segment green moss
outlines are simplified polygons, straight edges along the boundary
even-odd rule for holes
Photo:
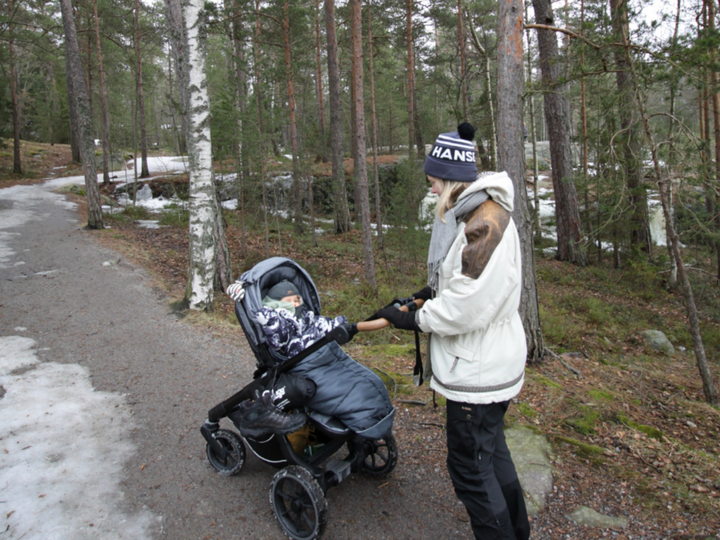
[[[569,426],[579,433],[585,435],[596,433],[595,425],[600,417],[600,413],[592,408],[582,404],[574,400],[567,400],[568,407],[573,408],[578,411],[578,415],[572,418],[565,420],[565,424]]]
[[[613,401],[613,395],[609,392],[603,390],[595,389],[591,389],[588,393],[590,397],[596,400],[609,402]]]
[[[524,402],[520,403],[515,404],[517,410],[522,414],[528,417],[533,418],[537,417],[537,413],[531,406]]]
[[[658,429],[648,425],[640,424],[632,420],[628,417],[622,413],[617,413],[615,416],[616,421],[625,425],[640,432],[644,433],[650,437],[659,440],[663,440],[664,433]]]
[[[570,437],[562,436],[555,436],[555,440],[569,444],[578,448],[578,453],[582,455],[589,456],[595,456],[607,454],[608,450],[598,446],[586,443]]]
[[[538,374],[534,379],[538,383],[548,387],[560,389],[562,390],[564,388],[558,382],[554,381],[543,375]]]
[[[373,346],[368,349],[368,353],[384,357],[392,357],[414,355],[415,353],[415,348],[414,344],[379,344]]]

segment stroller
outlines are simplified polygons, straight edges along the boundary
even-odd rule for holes
[[[270,501],[277,519],[285,534],[295,540],[317,539],[323,534],[327,521],[327,504],[325,496],[328,489],[339,484],[353,472],[361,471],[370,475],[385,476],[396,467],[398,456],[397,442],[391,431],[395,410],[379,377],[350,358],[339,346],[350,341],[358,331],[376,330],[389,324],[384,318],[338,326],[312,345],[291,358],[287,358],[269,346],[256,316],[269,289],[279,281],[288,280],[297,286],[308,308],[319,315],[321,308],[318,292],[309,274],[291,259],[276,257],[260,262],[240,277],[244,295],[236,303],[236,314],[258,363],[254,380],[237,393],[210,410],[201,432],[207,443],[206,454],[211,465],[220,475],[231,476],[240,473],[246,458],[245,444],[261,460],[280,470],[275,474],[271,484]],[[342,374],[347,373],[348,368],[365,371],[362,375],[365,379],[377,378],[377,392],[383,392],[390,412],[372,425],[353,430],[337,417],[308,408],[306,424],[317,439],[310,446],[292,439],[293,434],[283,435],[268,433],[258,437],[244,436],[228,429],[220,429],[218,421],[227,416],[239,431],[243,402],[253,398],[255,390],[265,388],[282,374],[322,360],[323,355],[335,355],[343,364]],[[330,459],[346,445],[348,454],[343,459]],[[402,309],[417,309],[417,304],[409,302]]]

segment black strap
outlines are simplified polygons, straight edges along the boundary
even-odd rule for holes
[[[416,360],[413,373],[414,377],[415,385],[419,387],[423,384],[423,368],[420,349],[420,343],[419,332],[416,328],[414,332],[415,336]]]

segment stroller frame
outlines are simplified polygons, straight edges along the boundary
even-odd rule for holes
[[[333,341],[341,345],[350,341],[354,334],[347,326],[338,326],[308,348],[288,360],[270,349],[257,323],[251,319],[244,305],[237,305],[248,299],[242,298],[236,304],[236,314],[256,358],[258,369],[255,374],[255,379],[235,394],[212,408],[200,430],[206,442],[206,453],[211,466],[222,475],[231,476],[239,473],[246,458],[245,445],[261,460],[281,470],[275,474],[271,487],[270,499],[275,515],[286,535],[297,540],[320,538],[327,522],[327,503],[324,497],[328,489],[339,484],[353,472],[362,471],[370,475],[385,476],[395,468],[398,456],[397,444],[392,433],[379,440],[363,439],[337,419],[309,411],[308,421],[324,445],[309,456],[297,454],[286,435],[269,434],[265,437],[244,437],[231,430],[221,429],[219,421],[227,416],[239,430],[239,408],[241,403],[254,397],[254,391],[263,388],[274,378],[291,370],[301,362]],[[265,284],[279,276],[286,279],[291,272],[302,280],[301,292],[313,311],[320,313],[319,296],[310,276],[291,259],[275,257],[258,264],[241,278],[248,287],[246,294],[256,294],[264,288],[252,280],[265,278]],[[348,453],[343,459],[326,462],[347,443]],[[252,274],[261,264],[265,267],[260,278]],[[258,301],[257,297],[248,300]]]

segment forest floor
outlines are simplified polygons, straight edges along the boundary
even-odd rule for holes
[[[720,409],[705,404],[679,291],[667,290],[661,268],[646,263],[629,263],[621,270],[603,264],[580,268],[537,256],[538,287],[546,345],[563,359],[548,354],[542,362],[528,366],[524,389],[510,408],[507,421],[528,425],[547,435],[553,444],[554,490],[545,509],[532,521],[535,538],[591,538],[607,536],[608,531],[580,529],[565,517],[582,503],[604,514],[630,516],[628,529],[609,533],[618,538],[693,538],[720,537]],[[325,304],[324,313],[362,319],[396,295],[407,295],[422,285],[422,260],[408,260],[408,254],[378,252],[378,280],[386,294],[376,297],[359,282],[363,275],[360,232],[355,230],[345,235],[322,234],[315,248],[306,236],[297,241],[287,224],[281,225],[282,255],[294,259],[311,272]],[[411,383],[415,349],[407,334],[386,330],[369,337],[361,335],[346,347],[353,358],[376,369],[386,381],[401,413],[396,429],[400,447],[414,449],[408,458],[431,469],[444,470],[443,400],[439,395],[435,409],[427,387],[416,389]],[[188,259],[187,235],[184,227],[141,228],[120,214],[110,229],[96,236],[153,272],[175,298],[182,298]],[[705,344],[715,381],[720,381],[720,335],[717,286],[710,275],[695,271],[693,278],[701,309]],[[247,257],[241,257],[237,216],[229,216],[228,236],[236,276],[266,256],[262,230],[247,231]],[[646,348],[639,332],[650,328],[664,331],[675,345],[677,353],[671,357]],[[219,293],[213,324],[227,332],[239,332],[230,299]],[[279,255],[277,232],[272,231],[270,255]],[[398,280],[392,268],[402,268],[405,279]],[[459,508],[458,519],[467,519]]]
[[[554,486],[546,507],[532,521],[533,538],[547,539],[564,538],[720,538],[720,409],[705,404],[680,292],[667,286],[664,248],[655,248],[660,254],[654,262],[628,260],[617,270],[607,260],[581,268],[536,255],[539,300],[546,346],[555,353],[527,367],[525,386],[508,411],[507,422],[524,424],[546,435],[553,445]],[[390,229],[385,238],[385,250],[376,249],[377,294],[364,285],[361,233],[357,229],[340,236],[326,230],[314,247],[310,234],[295,236],[289,223],[272,221],[267,249],[260,215],[248,215],[244,257],[239,213],[226,212],[234,278],[270,254],[291,257],[308,270],[320,290],[324,315],[346,314],[350,320],[362,320],[393,297],[407,295],[423,286],[425,235]],[[387,330],[359,336],[345,348],[353,358],[375,369],[385,379],[399,412],[395,425],[402,461],[445,480],[426,488],[451,492],[445,471],[444,400],[437,395],[437,409],[427,385],[416,389],[412,383],[414,347],[409,333]],[[108,230],[90,232],[98,241],[148,270],[171,298],[179,301],[183,296],[188,258],[187,221],[179,218],[157,229],[142,228],[135,220],[150,217],[138,208],[107,216]],[[698,305],[705,347],[716,384],[720,383],[720,294],[710,252],[692,248],[685,253]],[[218,292],[215,313],[185,319],[221,336],[242,333],[235,319],[233,304],[225,295]],[[577,525],[565,516],[582,504],[607,515],[628,515],[629,525],[623,530],[595,529]],[[663,331],[677,348],[672,357],[649,349],[639,333],[650,328]],[[454,508],[459,522],[468,523],[463,507]],[[68,194],[83,213],[83,198]]]

